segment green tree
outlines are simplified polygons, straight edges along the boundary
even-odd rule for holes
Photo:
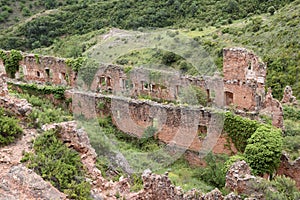
[[[282,134],[280,129],[276,129],[272,127],[264,126],[260,126],[250,138],[248,139],[248,143],[246,147],[244,155],[247,161],[252,169],[254,174],[261,175],[265,173],[271,173],[275,171],[279,164],[282,150],[283,146],[283,139]]]

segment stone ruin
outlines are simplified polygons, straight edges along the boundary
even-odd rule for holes
[[[29,103],[24,99],[19,99],[9,95],[7,85],[6,79],[6,75],[2,73],[0,73],[0,106],[5,109],[8,110],[12,111],[15,114],[21,117],[23,117],[27,116],[31,113],[32,109],[32,105]]]
[[[77,129],[77,123],[73,121],[69,122],[65,122],[45,125],[41,128],[44,130],[50,130],[52,129],[59,130],[58,134],[61,140],[67,145],[75,149],[81,156],[81,160],[86,167],[92,188],[92,197],[95,199],[116,199],[115,194],[119,194],[121,198],[133,200],[155,200],[159,199],[172,200],[210,200],[214,199],[227,200],[241,200],[240,196],[232,193],[224,197],[221,192],[217,189],[205,194],[194,189],[187,192],[185,192],[179,187],[174,186],[169,178],[167,172],[163,175],[158,175],[153,173],[149,170],[145,170],[142,176],[143,184],[143,189],[137,192],[130,192],[130,184],[128,178],[120,178],[120,180],[115,182],[109,181],[103,178],[100,171],[96,167],[96,154],[90,143],[87,133],[82,129]]]
[[[283,99],[282,97],[281,103],[284,104],[289,104],[294,105],[298,104],[297,101],[296,97],[294,95],[293,97],[293,92],[291,87],[290,86],[286,86],[284,90]]]
[[[277,170],[277,174],[280,175],[284,175],[291,178],[296,181],[296,184],[299,189],[300,187],[300,157],[292,162],[289,157],[286,153],[283,153],[281,157],[281,161],[280,165]]]

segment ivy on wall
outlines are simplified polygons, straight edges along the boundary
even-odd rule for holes
[[[224,130],[228,135],[231,139],[238,151],[243,152],[245,154],[233,157],[230,162],[226,164],[226,170],[235,160],[245,160],[249,164],[255,175],[262,175],[266,173],[272,174],[277,168],[280,162],[280,159],[283,147],[283,140],[282,131],[270,125],[260,123],[254,120],[252,120],[235,115],[229,112],[225,114]]]
[[[247,139],[251,137],[251,136],[261,124],[259,122],[245,118],[235,115],[229,112],[225,113],[224,130],[228,135],[231,139],[238,151],[243,152],[244,152],[245,148],[247,144]]]
[[[14,50],[12,50],[8,53],[3,52],[5,51],[0,50],[0,57],[2,60],[4,64],[7,75],[11,78],[15,78],[15,74],[19,69],[19,63],[23,58],[23,57],[20,51]]]
[[[247,163],[251,166],[252,172],[256,175],[262,175],[265,173],[271,174],[276,170],[280,163],[280,158],[282,153],[283,145],[283,139],[281,130],[274,128],[270,126],[260,126],[255,132],[248,140],[248,143],[245,149],[245,153],[244,153]]]

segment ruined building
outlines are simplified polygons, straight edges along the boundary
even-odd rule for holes
[[[78,105],[81,103],[81,106],[73,107],[74,111],[89,117],[95,117],[99,115],[97,108],[97,104],[104,99],[100,94],[108,94],[114,104],[108,106],[107,112],[113,115],[113,120],[118,127],[125,132],[139,136],[143,134],[144,130],[149,126],[157,126],[158,132],[158,138],[167,143],[174,142],[181,146],[187,147],[193,150],[197,151],[203,146],[203,142],[198,134],[205,134],[209,131],[213,131],[217,132],[221,130],[211,130],[212,122],[213,114],[204,108],[195,108],[183,106],[167,105],[154,102],[144,101],[137,100],[139,96],[146,96],[153,99],[164,100],[181,103],[182,99],[180,95],[191,86],[201,89],[208,103],[217,105],[217,107],[232,107],[243,112],[251,112],[255,114],[262,112],[273,118],[273,125],[279,127],[283,126],[282,108],[280,102],[272,98],[271,94],[265,95],[266,65],[254,53],[242,48],[228,48],[223,51],[224,58],[223,69],[223,79],[219,76],[207,77],[195,77],[163,71],[138,68],[134,68],[129,70],[123,67],[115,65],[101,65],[92,78],[90,89],[93,93],[86,94],[79,92],[73,91],[73,105]],[[31,83],[59,85],[67,86],[70,88],[75,88],[80,76],[81,71],[77,72],[73,71],[71,67],[67,65],[65,59],[29,54],[23,54],[23,59],[20,63],[20,69],[16,74],[16,79]],[[0,59],[0,70],[5,71],[3,62]],[[185,143],[179,138],[190,138],[189,142]],[[226,140],[219,137],[221,141],[216,141],[216,146]],[[78,101],[87,101],[82,103]]]

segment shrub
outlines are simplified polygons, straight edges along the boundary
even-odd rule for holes
[[[296,120],[300,120],[300,109],[294,108],[296,107],[288,106],[283,106],[284,115],[284,119]]]
[[[85,179],[85,173],[83,169],[83,165],[77,152],[73,150],[68,148],[57,137],[57,133],[52,130],[43,133],[43,134],[36,138],[33,148],[34,148],[35,154],[31,153],[27,153],[22,161],[28,160],[28,167],[32,169],[44,179],[50,182],[54,186],[61,191],[67,194],[69,198],[74,199],[90,199],[90,185]]]
[[[244,154],[246,159],[248,163],[252,169],[254,174],[263,175],[261,174],[267,173],[271,174],[275,171],[278,166],[280,162],[281,152],[282,152],[283,140],[281,130],[270,127],[264,126],[260,126],[255,132],[248,140],[248,143],[245,149],[245,153]]]
[[[252,184],[253,188],[264,196],[265,199],[279,199],[290,200],[299,199],[300,197],[300,193],[297,188],[296,185],[295,181],[287,177],[283,176],[277,176],[273,179],[275,180],[270,181],[262,179],[259,183],[256,182]]]
[[[271,14],[269,15],[274,15],[275,11],[276,11],[274,6],[270,6],[267,11],[269,11],[267,12]]]
[[[22,133],[23,132],[22,128],[18,125],[18,120],[14,118],[6,116],[2,116],[4,115],[4,112],[1,108],[0,111],[0,146],[7,145],[15,141],[15,139],[19,137]]]
[[[209,152],[205,158],[205,159],[207,166],[204,168],[199,168],[198,172],[195,176],[216,187],[221,188],[225,186],[225,177],[226,173],[223,169],[223,165],[225,160],[227,159],[226,157],[222,157],[218,159],[218,157],[211,152],[210,153]]]
[[[300,135],[296,135],[298,136],[288,136],[284,137],[283,142],[283,149],[289,153],[291,159],[297,159],[300,155]]]

